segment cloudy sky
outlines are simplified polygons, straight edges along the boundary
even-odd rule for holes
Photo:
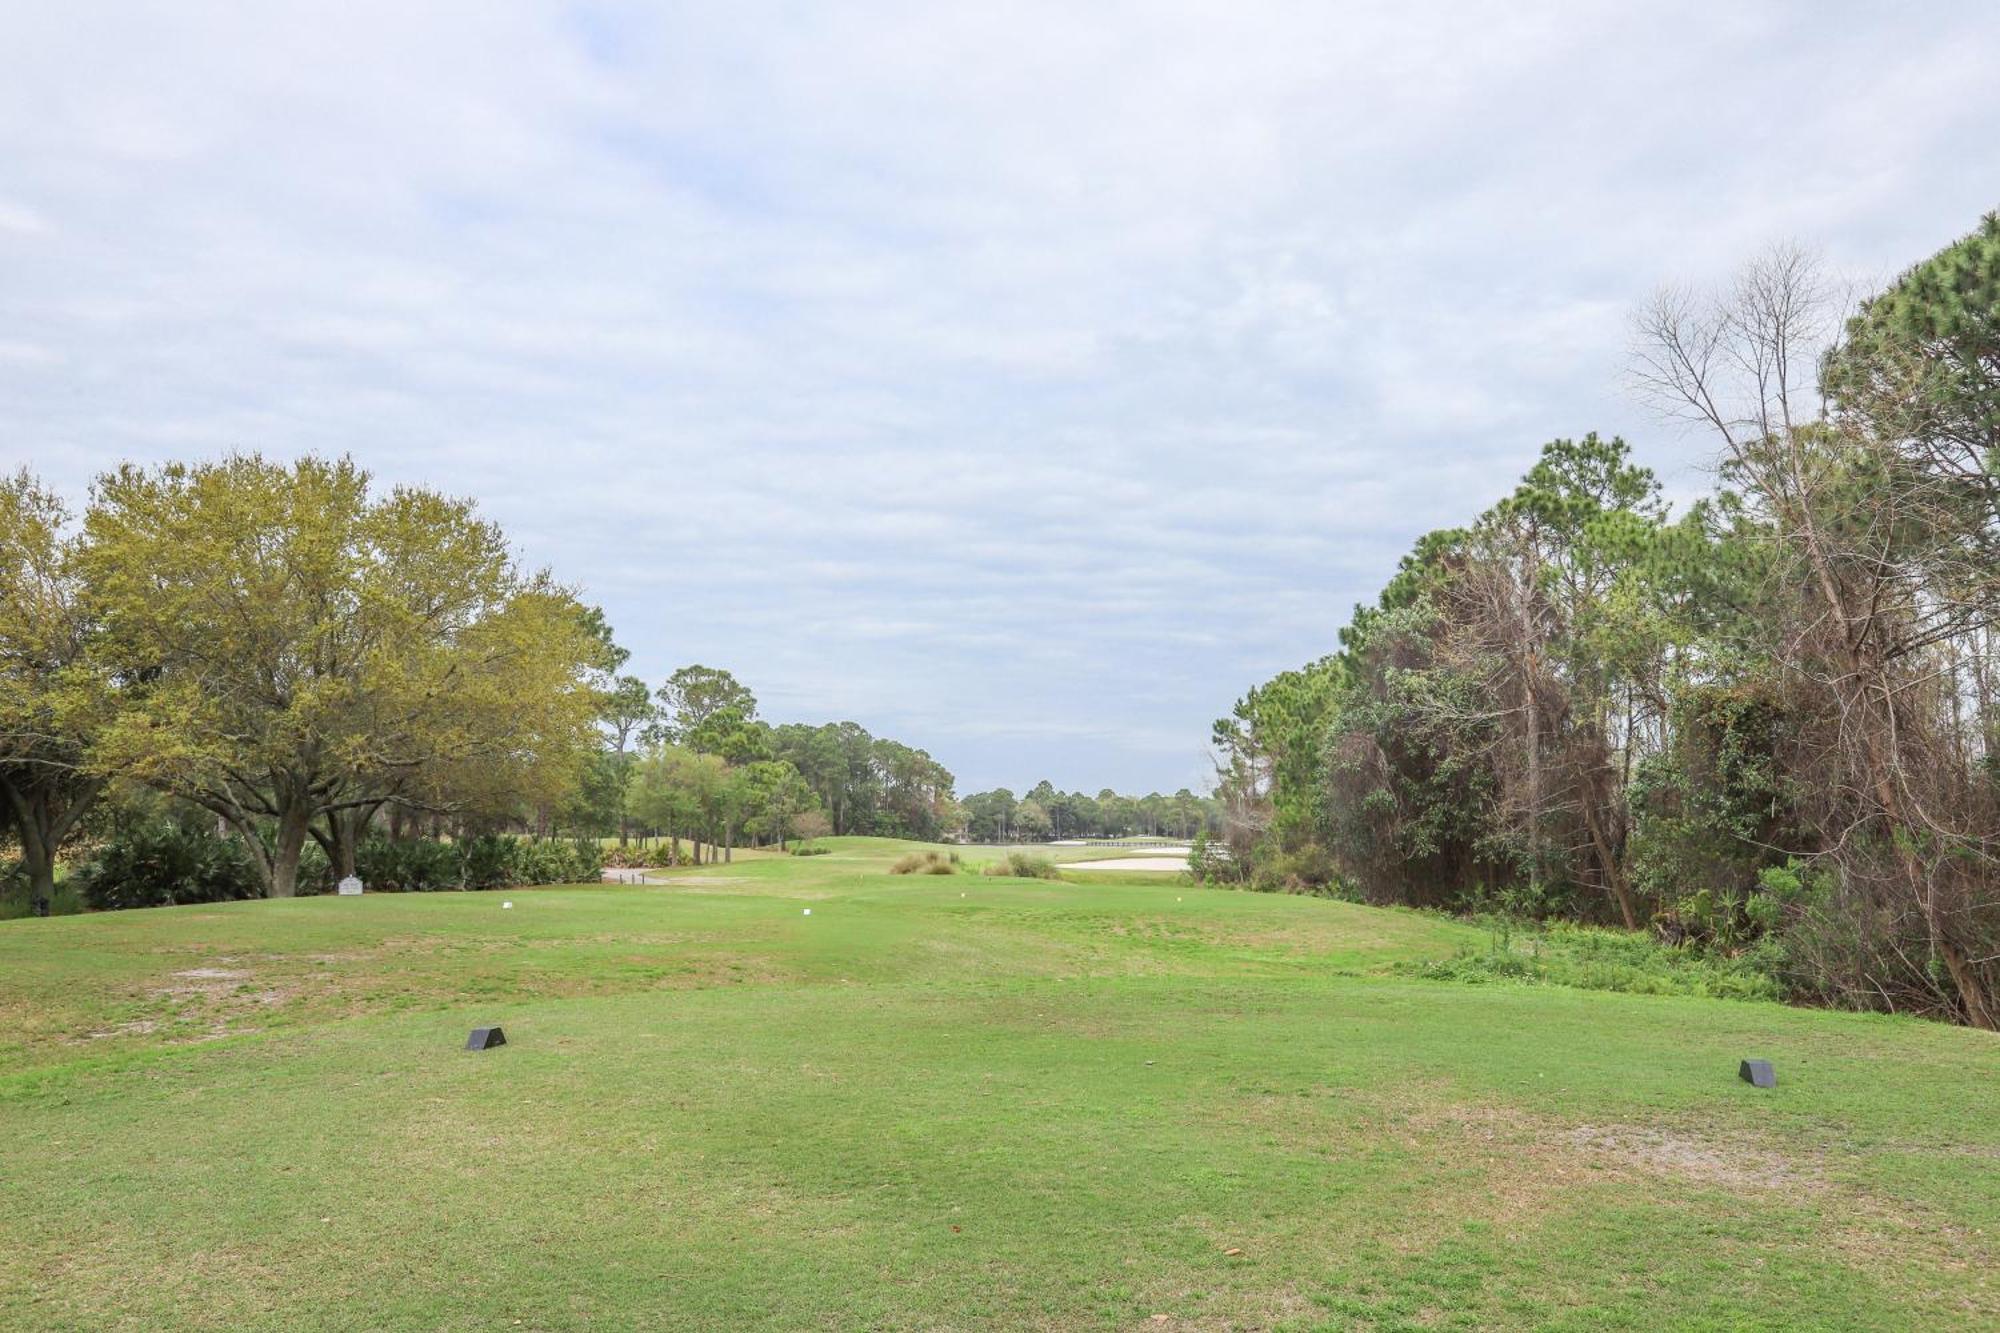
[[[523,549],[604,606],[646,676],[695,660],[736,670],[776,720],[852,720],[929,749],[971,790],[995,784],[1166,790],[1201,782],[1208,722],[1258,679],[1321,654],[1418,532],[1467,516],[1504,491],[1551,435],[1623,432],[1678,492],[1703,485],[1704,446],[1656,423],[1620,387],[1627,311],[1663,279],[1713,279],[1776,238],[1814,242],[1844,271],[1878,280],[1967,230],[2000,199],[2000,5],[1966,4],[1013,4],[697,5],[0,3],[0,465],[29,465],[74,496],[117,460],[347,450],[380,476],[475,495]]]

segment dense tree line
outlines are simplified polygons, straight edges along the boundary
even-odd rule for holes
[[[1142,797],[1124,796],[1106,787],[1093,797],[1082,792],[1063,793],[1045,779],[1019,798],[1007,787],[969,795],[962,802],[963,835],[971,841],[987,843],[1030,842],[1072,838],[1097,838],[1147,835],[1187,838],[1203,831],[1221,831],[1221,817],[1215,802],[1183,788],[1168,797],[1155,792]]]
[[[464,501],[408,486],[383,493],[349,460],[276,463],[251,454],[208,464],[121,469],[99,479],[81,515],[25,471],[0,481],[0,824],[17,855],[18,897],[47,905],[65,848],[117,840],[78,881],[90,902],[178,901],[315,891],[362,868],[397,884],[533,879],[561,859],[555,850],[512,850],[487,836],[663,832],[698,854],[837,831],[936,839],[957,829],[952,775],[926,753],[849,724],[771,726],[758,718],[755,697],[725,670],[683,667],[656,689],[632,674],[604,616],[546,574],[517,566],[500,531]],[[143,888],[110,882],[139,862],[158,863],[157,883]]]
[[[634,830],[667,835],[676,849],[685,838],[695,859],[726,858],[740,842],[774,843],[831,832],[937,840],[956,828],[953,775],[923,750],[872,735],[857,723],[771,725],[759,717],[755,695],[726,670],[694,664],[676,671],[655,691],[637,677],[620,677],[611,685],[606,717],[608,742],[571,813],[574,822],[628,839]]]
[[[1464,909],[1489,906],[1642,927],[1697,948],[1756,951],[1799,998],[2000,1026],[2000,656],[2000,219],[1993,218],[1841,319],[1809,257],[1774,249],[1724,292],[1665,291],[1638,316],[1634,375],[1651,401],[1708,431],[1721,450],[1718,490],[1676,517],[1621,440],[1556,440],[1513,492],[1467,525],[1422,537],[1373,605],[1358,609],[1331,656],[1251,690],[1214,732],[1235,872],[1270,884],[1327,885],[1375,901]]]

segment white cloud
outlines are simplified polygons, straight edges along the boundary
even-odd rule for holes
[[[781,716],[849,717],[933,750],[972,784],[1173,787],[1195,779],[1208,720],[1269,671],[1318,655],[1419,531],[1465,517],[1507,489],[1544,438],[1621,431],[1682,491],[1700,451],[1622,399],[1617,376],[1628,305],[1664,277],[1713,275],[1780,234],[1822,241],[1844,266],[1881,277],[1963,231],[1994,201],[2000,97],[1984,67],[2000,18],[1977,4],[1928,6],[1920,17],[1766,3],[1704,18],[1597,4],[1304,6],[1232,4],[572,7],[471,3],[14,7],[0,77],[0,464],[30,463],[73,492],[109,463],[239,448],[349,450],[383,475],[477,494],[530,554],[601,600],[648,675],[694,659],[736,668]]]

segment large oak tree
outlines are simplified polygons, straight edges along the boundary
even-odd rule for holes
[[[488,807],[567,780],[591,746],[602,654],[574,597],[543,574],[519,569],[496,525],[479,518],[469,502],[406,486],[375,495],[368,474],[346,459],[278,463],[250,454],[212,464],[122,469],[101,479],[87,517],[83,560],[116,662],[139,685],[95,745],[97,771],[126,773],[208,808],[243,834],[269,895],[293,895],[302,847],[320,821],[338,866],[350,853],[357,815],[394,801],[430,811]]]
[[[31,898],[45,902],[53,896],[55,856],[95,805],[106,779],[86,766],[88,747],[107,722],[116,697],[91,656],[97,629],[79,572],[78,545],[65,505],[26,473],[0,480],[0,825],[11,823],[19,840]]]

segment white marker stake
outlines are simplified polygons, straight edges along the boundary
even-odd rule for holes
[[[503,901],[502,905],[503,909],[511,909],[513,905],[510,901]]]
[[[812,913],[810,908],[806,908],[808,909],[803,909],[803,916],[810,916]]]

